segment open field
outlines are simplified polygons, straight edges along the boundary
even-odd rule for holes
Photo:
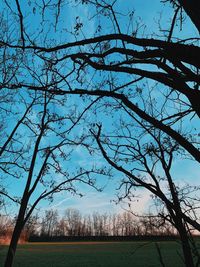
[[[18,248],[14,266],[15,267],[88,267],[126,267],[130,266],[139,267],[152,267],[161,266],[157,249],[156,250],[155,242],[138,242],[79,242],[57,243],[30,243],[23,245],[19,245]],[[159,245],[166,267],[182,267],[183,265],[180,258],[181,249],[179,244],[174,241],[163,241],[156,243]],[[3,266],[3,262],[7,248],[7,246],[0,246],[0,266]]]

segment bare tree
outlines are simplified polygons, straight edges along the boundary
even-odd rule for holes
[[[189,233],[187,224],[195,228],[199,228],[199,222],[196,221],[196,216],[195,207],[198,208],[199,199],[194,194],[192,186],[188,186],[181,188],[177,186],[174,178],[171,173],[174,160],[174,156],[180,148],[178,144],[160,132],[160,131],[149,128],[145,123],[138,122],[139,126],[145,132],[139,132],[137,137],[135,132],[139,129],[126,119],[126,122],[122,120],[118,131],[109,135],[101,135],[101,126],[98,126],[97,132],[93,131],[92,132],[100,149],[103,156],[110,165],[120,173],[124,175],[121,186],[124,186],[125,190],[125,195],[120,197],[121,198],[134,196],[133,189],[136,188],[144,188],[153,194],[153,198],[159,199],[160,205],[163,203],[168,213],[159,214],[172,223],[179,233],[182,244],[183,252],[186,266],[194,266],[191,244],[190,243],[190,231]],[[126,232],[130,230],[129,225],[125,225],[124,231]],[[185,191],[188,193],[183,194],[181,193]]]
[[[53,209],[45,211],[45,214],[42,220],[41,225],[41,234],[42,236],[51,237],[55,235],[56,234],[56,230],[58,222],[58,214],[57,210],[51,210]]]
[[[162,212],[162,217],[161,214],[143,214],[139,215],[130,210],[112,214],[103,213],[98,212],[84,215],[79,210],[68,208],[63,216],[61,217],[58,211],[54,209],[46,210],[44,214],[40,216],[40,221],[38,215],[31,216],[25,226],[23,232],[23,240],[33,240],[34,238],[38,238],[43,241],[47,237],[51,240],[52,237],[58,237],[58,241],[66,237],[78,238],[87,237],[96,237],[98,241],[98,237],[107,238],[108,236],[112,239],[113,235],[114,238],[126,236],[131,238],[140,237],[151,237],[160,236],[164,238],[177,237],[177,231],[170,220],[166,218],[167,214]],[[0,225],[2,230],[0,232],[2,236],[6,232],[6,223],[12,225],[12,221],[9,217],[1,216]]]
[[[114,33],[55,46],[48,47],[36,45],[27,38],[25,43],[25,30],[22,11],[18,2],[16,6],[20,24],[20,33],[22,45],[10,44],[8,39],[1,42],[3,48],[12,48],[15,52],[17,48],[26,51],[34,51],[33,55],[30,59],[38,58],[45,61],[54,78],[44,85],[34,83],[30,85],[27,81],[19,76],[16,83],[11,81],[5,86],[11,88],[13,87],[20,88],[24,87],[33,90],[49,90],[57,94],[82,94],[105,97],[111,97],[121,101],[136,114],[156,127],[166,133],[175,140],[199,162],[200,158],[198,147],[191,139],[176,131],[174,122],[183,118],[187,121],[193,114],[199,115],[199,106],[198,101],[199,97],[198,82],[199,84],[198,71],[199,66],[198,63],[199,46],[195,45],[198,41],[198,37],[190,38],[193,45],[187,43],[188,39],[182,39],[173,35],[180,10],[184,9],[189,16],[196,27],[199,28],[195,18],[196,7],[198,11],[198,4],[194,1],[189,6],[188,1],[170,1],[178,11],[175,10],[174,18],[172,21],[171,28],[167,31],[169,34],[160,39],[144,38],[137,37],[137,31],[134,35],[128,34],[123,34],[119,24],[115,10],[116,0],[111,5],[105,1],[83,1],[83,4],[90,4],[96,7],[104,17],[109,17],[115,25],[113,29]],[[178,113],[173,113],[171,109],[168,115],[159,120],[152,116],[140,107],[134,99],[134,93],[144,85],[139,82],[145,78],[152,80],[162,85],[160,94],[165,96],[173,103],[177,103],[182,106]],[[86,70],[93,76],[93,70],[96,75],[103,72],[109,73],[93,86],[82,86],[83,82]],[[120,74],[126,79],[127,83],[121,82],[120,85],[115,82],[116,73]],[[63,65],[68,65],[70,70],[65,75],[61,69]],[[52,2],[49,7],[57,6],[60,11],[60,3]],[[76,51],[79,46],[85,46],[84,51]],[[74,69],[77,71],[77,76],[71,75]],[[27,65],[25,65],[29,72],[34,72]],[[41,10],[45,11],[48,6],[44,6]],[[81,90],[76,88],[81,86]],[[28,41],[29,45],[25,45]],[[160,108],[158,104],[156,108]]]
[[[81,229],[82,225],[82,216],[79,210],[73,209],[68,209],[65,211],[65,215],[64,217],[68,234],[70,236],[80,236]]]
[[[38,214],[34,214],[36,215],[31,215],[26,223],[22,233],[21,236],[23,236],[24,240],[27,242],[29,240],[30,236],[32,236],[36,235],[39,231],[40,226],[39,223],[39,218]]]
[[[4,176],[4,183],[7,183],[8,179],[12,179],[14,184],[16,179],[20,181],[24,186],[22,194],[16,193],[12,194],[13,190],[11,185],[9,192],[3,190],[0,194],[20,205],[7,256],[4,266],[12,266],[13,261],[18,241],[25,225],[28,221],[32,213],[40,201],[44,199],[52,201],[54,194],[62,191],[66,191],[75,194],[81,195],[78,191],[78,184],[83,183],[92,186],[96,188],[94,179],[91,176],[92,172],[98,174],[98,171],[92,168],[87,170],[82,167],[74,165],[70,170],[66,166],[72,152],[72,148],[81,143],[83,137],[77,137],[75,142],[70,134],[72,129],[76,122],[74,115],[72,115],[73,109],[66,115],[54,111],[63,103],[58,98],[51,94],[47,93],[35,93],[32,95],[24,95],[21,99],[22,104],[24,101],[25,112],[7,138],[2,147],[2,153],[1,170]]]
[[[181,1],[177,0],[163,1],[172,4],[173,15],[170,26],[153,35],[153,37],[140,32],[140,26],[136,23],[134,31],[130,26],[133,21],[133,11],[126,17],[128,26],[124,31],[124,25],[120,25],[116,1],[93,1],[80,1],[85,5],[90,5],[95,13],[93,18],[98,16],[100,22],[94,35],[80,40],[83,24],[78,18],[74,27],[74,42],[69,42],[65,39],[58,43],[48,39],[48,32],[45,17],[46,10],[53,10],[55,14],[54,29],[58,27],[61,16],[61,8],[63,1],[50,1],[49,4],[35,5],[33,9],[37,6],[41,12],[42,28],[39,35],[24,27],[26,19],[19,1],[15,1],[15,9],[11,8],[9,1],[5,1],[5,6],[18,25],[17,32],[12,33],[10,25],[6,24],[11,36],[1,36],[1,54],[4,61],[13,63],[11,75],[1,82],[1,87],[10,89],[17,88],[43,92],[47,94],[66,95],[76,95],[87,96],[87,102],[91,97],[93,101],[99,102],[104,101],[102,106],[106,111],[112,106],[112,112],[118,108],[125,109],[128,115],[140,125],[146,125],[145,131],[150,139],[154,138],[153,146],[147,145],[140,150],[141,143],[132,136],[134,145],[130,152],[138,153],[134,160],[143,165],[151,180],[150,184],[145,180],[139,178],[123,165],[119,165],[119,159],[113,154],[109,157],[106,145],[122,157],[123,153],[119,150],[124,146],[119,143],[101,141],[101,125],[97,131],[91,131],[94,136],[104,157],[110,165],[130,178],[132,183],[136,187],[144,187],[159,198],[164,203],[172,221],[176,226],[183,242],[183,249],[185,256],[186,266],[193,266],[186,224],[200,230],[200,225],[190,213],[193,201],[185,201],[186,195],[182,195],[174,184],[170,169],[175,151],[200,163],[198,127],[197,123],[200,115],[199,98],[199,36],[195,34],[183,38],[178,30],[177,23],[184,29],[183,10],[191,21],[191,26],[200,31],[199,18],[199,4],[195,1]],[[153,172],[148,170],[145,161],[146,156],[159,162],[164,174],[165,180],[169,189],[170,197],[166,197],[165,192],[160,189],[161,178],[155,177]],[[101,29],[107,17],[109,26],[102,35]],[[46,75],[48,78],[50,73],[51,78],[42,83],[40,77]],[[146,103],[152,102],[152,94],[154,102],[146,110]],[[16,60],[17,51],[20,51],[21,60]],[[123,135],[128,143],[130,136]],[[184,131],[190,125],[190,131]],[[39,62],[36,67],[32,62]],[[126,142],[125,148],[130,150]],[[125,121],[126,126],[130,118]],[[132,151],[134,147],[138,148]]]
[[[9,216],[2,214],[0,214],[0,244],[7,244],[7,243],[9,240],[12,233],[12,220]]]
[[[20,35],[20,39],[22,46],[2,37],[2,48],[14,51],[23,51],[26,58],[23,68],[27,74],[25,78],[15,73],[15,78],[6,83],[5,87],[12,88],[27,88],[30,90],[49,90],[57,94],[82,94],[105,97],[111,97],[121,101],[139,116],[149,122],[155,127],[160,129],[178,142],[182,146],[199,162],[200,158],[198,147],[194,145],[194,142],[178,132],[173,127],[173,122],[184,118],[185,120],[194,114],[199,115],[199,92],[198,88],[199,80],[198,76],[199,62],[197,55],[199,54],[198,37],[188,38],[193,43],[188,43],[188,39],[180,39],[177,31],[177,36],[173,35],[176,28],[176,22],[180,18],[179,14],[183,8],[198,30],[198,25],[196,13],[198,9],[198,4],[195,0],[188,4],[188,1],[163,1],[166,2],[172,2],[175,12],[170,29],[165,31],[169,34],[159,39],[145,38],[137,37],[138,33],[136,27],[136,32],[131,34],[124,34],[121,29],[115,9],[116,0],[110,4],[105,1],[96,1],[83,1],[83,5],[90,5],[96,8],[103,17],[108,17],[114,23],[113,33],[98,36],[93,38],[47,47],[35,44],[27,34],[24,24],[25,19],[21,8],[18,1],[16,3],[16,13],[11,9],[11,14],[17,14],[19,23]],[[160,121],[143,110],[134,99],[134,93],[143,86],[145,91],[145,86],[140,82],[146,78],[154,81],[161,86],[160,94],[165,96],[173,103],[178,102],[182,109],[177,113],[173,113],[171,109],[169,114]],[[34,69],[26,64],[26,60],[33,60],[36,59],[45,61],[48,69],[54,77],[44,85],[39,84],[36,78],[33,84],[27,81],[29,77],[28,72],[33,74]],[[42,19],[47,8],[58,7],[55,17],[57,22],[59,17],[61,2],[52,1],[49,5],[39,6],[42,11]],[[109,73],[99,80],[94,78],[93,84],[85,79],[86,70],[92,76],[103,73]],[[127,83],[115,81],[116,73],[122,75],[122,78],[126,78]],[[67,73],[61,68],[65,65],[69,66]],[[81,23],[78,23],[78,28],[82,28]],[[75,69],[78,76],[73,75]],[[84,52],[80,47],[84,46]],[[37,66],[41,72],[43,70]],[[28,51],[32,51],[27,55]]]

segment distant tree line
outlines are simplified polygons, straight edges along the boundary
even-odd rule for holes
[[[44,217],[42,218],[41,225],[39,232],[36,231],[36,233],[42,236],[99,236],[122,236],[145,235],[172,235],[176,233],[175,229],[167,223],[161,222],[160,218],[152,216],[146,216],[138,217],[127,211],[120,213],[112,213],[114,214],[94,212],[92,214],[82,215],[80,211],[75,209],[67,209],[63,217],[59,218],[58,212],[55,210],[50,210],[46,211]]]
[[[152,215],[139,217],[129,212],[125,211],[122,213],[112,213],[114,214],[94,212],[91,214],[83,215],[79,210],[73,209],[67,209],[63,216],[59,216],[58,211],[53,209],[49,210],[46,210],[42,218],[33,215],[28,222],[21,236],[21,240],[28,241],[29,239],[34,240],[35,236],[41,239],[60,237],[100,237],[113,236],[117,237],[120,236],[124,237],[131,236],[172,236],[177,235],[176,229],[167,222],[161,221],[161,219]],[[13,222],[10,218],[1,216],[0,223],[0,241],[7,240],[12,232],[12,228]]]

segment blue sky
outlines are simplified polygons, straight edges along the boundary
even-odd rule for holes
[[[117,212],[121,210],[121,206],[127,207],[126,203],[117,206],[111,201],[116,199],[116,188],[118,187],[121,177],[117,172],[114,177],[109,180],[103,177],[97,181],[101,186],[105,186],[104,191],[99,193],[92,189],[84,186],[79,186],[84,195],[81,199],[66,193],[61,193],[60,195],[56,195],[53,203],[45,202],[39,206],[42,213],[45,209],[55,208],[59,210],[61,214],[66,208],[76,208],[81,210],[81,212],[89,213],[94,211],[105,212]],[[167,29],[172,15],[172,9],[166,4],[165,6],[157,0],[152,1],[150,0],[143,1],[139,0],[127,0],[129,1],[119,0],[116,5],[116,10],[123,11],[123,14],[127,14],[128,11],[134,11],[134,17],[133,21],[140,21],[140,24],[147,25],[141,27],[140,34],[141,37],[144,30],[146,35],[150,35],[158,32],[158,18],[160,17],[164,29]],[[61,19],[56,31],[52,27],[49,32],[50,38],[56,38],[56,42],[59,43],[66,41],[73,41],[73,36],[66,31],[74,30],[74,24],[78,16],[83,25],[82,32],[77,37],[78,39],[82,39],[84,34],[88,38],[94,35],[98,22],[98,18],[89,20],[94,12],[88,5],[78,6],[72,3],[61,10]],[[180,182],[187,181],[198,184],[199,175],[198,168],[199,167],[195,162],[178,159],[175,163],[174,168],[174,173]],[[36,42],[42,43],[42,39],[36,39],[38,27],[42,27],[39,23],[39,11],[36,9],[33,13],[33,6],[27,2],[26,6],[22,6],[25,16],[25,25],[27,29],[27,32],[34,32]],[[149,207],[148,203],[151,203],[151,199],[148,192],[141,190],[138,192],[139,198],[139,202],[133,202],[133,210],[136,212],[148,211]],[[74,152],[73,160],[75,164],[85,166],[89,162],[93,164],[92,159],[84,149],[80,147],[77,147]],[[187,27],[179,34],[183,36],[186,35],[194,35],[196,32],[188,21]],[[102,34],[110,32],[111,28],[111,25],[105,17],[102,21]],[[121,16],[120,22],[122,31],[126,32],[127,25],[126,16]],[[17,181],[11,185],[11,189],[15,192],[19,193],[22,188],[18,181]],[[105,161],[101,155],[97,155],[96,159],[99,165],[104,165]],[[77,96],[72,101],[83,108],[83,104]],[[52,19],[51,17],[55,10],[52,9],[50,12],[45,13],[46,19]],[[102,119],[104,126],[109,124],[110,120]],[[9,206],[8,209],[15,211],[16,207]],[[93,116],[88,112],[86,116]],[[135,28],[134,24],[130,29],[131,30]]]

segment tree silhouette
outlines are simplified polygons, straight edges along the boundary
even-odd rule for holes
[[[69,169],[68,164],[72,155],[73,148],[82,143],[83,136],[76,136],[76,141],[72,138],[71,131],[81,117],[72,115],[76,111],[73,109],[67,114],[63,115],[55,111],[62,103],[64,99],[60,100],[56,97],[48,92],[42,93],[41,92],[27,95],[20,99],[24,106],[25,112],[21,111],[22,115],[8,136],[4,136],[5,141],[1,149],[1,171],[4,177],[2,186],[6,184],[8,180],[15,184],[17,179],[21,185],[22,192],[14,192],[12,186],[1,191],[0,194],[17,203],[19,207],[16,221],[8,251],[5,263],[5,266],[12,266],[18,241],[26,224],[40,201],[45,200],[53,200],[54,194],[64,191],[82,196],[78,189],[78,184],[83,183],[98,189],[95,184],[95,179],[93,179],[92,174],[98,175],[98,173],[105,174],[105,173],[92,167],[88,168],[78,166],[74,163]],[[9,130],[10,129],[5,129],[5,133]]]
[[[26,26],[27,18],[24,14],[24,7],[16,0],[14,10],[7,0],[4,7],[9,11],[9,15],[18,27],[13,33],[11,26],[3,15],[1,22],[3,30],[1,34],[1,45],[2,71],[1,88],[10,90],[19,89],[43,94],[47,97],[64,97],[70,95],[80,95],[84,102],[92,101],[85,110],[91,109],[95,113],[92,103],[96,104],[96,113],[101,106],[105,109],[101,114],[108,112],[109,108],[126,110],[128,118],[125,123],[129,122],[130,117],[141,124],[145,124],[148,130],[146,135],[151,136],[152,129],[157,130],[171,143],[178,147],[177,153],[200,162],[198,123],[200,115],[199,66],[199,33],[189,34],[185,29],[184,16],[191,21],[190,28],[194,27],[196,32],[200,32],[199,5],[198,0],[175,0],[163,1],[165,5],[170,4],[173,10],[173,14],[170,26],[162,25],[166,30],[160,30],[157,34],[140,32],[141,25],[136,21],[134,30],[132,26],[134,19],[134,12],[125,15],[127,23],[125,28],[120,19],[121,14],[117,8],[117,1],[110,2],[102,0],[74,1],[78,5],[89,6],[94,12],[93,16],[98,22],[97,28],[92,37],[85,36],[82,30],[83,24],[78,15],[70,33],[74,41],[69,42],[66,37],[60,42],[54,37],[49,25],[53,25],[54,31],[60,30],[59,23],[62,19],[61,12],[65,5],[63,1],[51,1],[41,4],[36,3],[31,7],[34,15],[37,7],[41,16],[40,21],[42,26],[35,32]],[[189,224],[200,231],[199,222],[183,212],[176,187],[174,188],[164,163],[163,167],[169,184],[172,199],[172,203],[167,200],[163,194],[145,181],[137,180],[137,176],[132,177],[136,182],[145,187],[160,198],[166,205],[172,219],[175,223],[182,239],[183,246],[187,246],[188,240],[184,223]],[[101,125],[98,131],[91,130],[104,157],[111,166],[129,176],[132,174],[109,157],[100,139]],[[190,248],[183,248],[185,255],[185,266],[194,266],[191,257]],[[31,160],[33,168],[38,149],[37,145],[47,128],[41,127],[41,132],[35,142],[36,151]],[[163,154],[163,147],[159,146],[160,151],[148,151],[157,155],[162,165],[162,157],[158,155]],[[52,19],[46,20],[46,10],[54,12]],[[24,199],[25,207],[22,212],[22,218],[25,218],[27,203],[27,195]],[[52,154],[52,150],[47,149],[45,157],[46,161]],[[185,33],[186,37],[177,29],[178,22]],[[26,192],[30,190],[30,183],[28,183]],[[29,173],[28,182],[32,177],[32,173]],[[44,107],[43,113],[44,117],[46,112]],[[171,152],[164,150],[170,156]],[[41,125],[45,125],[41,118]],[[106,32],[101,32],[104,27]],[[43,79],[44,75],[46,79],[44,83]],[[69,30],[64,33],[69,34]]]

